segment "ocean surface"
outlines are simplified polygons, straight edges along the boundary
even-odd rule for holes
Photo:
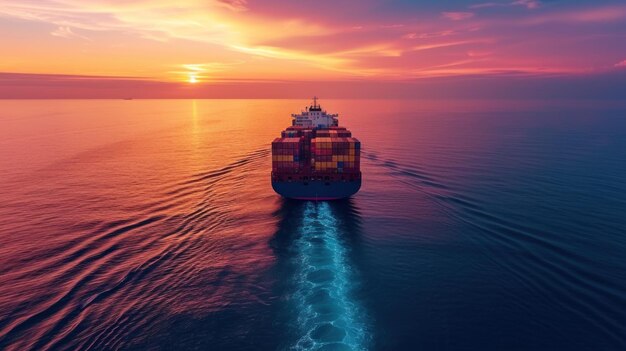
[[[483,101],[321,100],[323,108],[340,114],[340,120],[362,143],[363,188],[353,199],[336,202],[294,202],[281,199],[270,189],[270,143],[290,122],[290,115],[309,103],[303,100],[0,100],[0,350],[626,350],[626,103],[599,101]]]

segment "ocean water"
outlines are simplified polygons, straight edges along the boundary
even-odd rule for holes
[[[321,100],[323,107],[340,114],[340,120],[362,143],[363,188],[353,199],[335,202],[299,202],[282,200],[270,189],[270,143],[308,101],[290,100],[69,100],[13,101],[0,101],[0,349],[5,350],[504,350],[626,350],[626,104],[588,101],[483,101]]]

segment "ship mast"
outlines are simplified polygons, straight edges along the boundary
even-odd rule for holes
[[[313,99],[313,103],[310,107],[309,105],[308,111],[321,111],[321,106],[317,104],[318,97],[316,96],[314,96]]]

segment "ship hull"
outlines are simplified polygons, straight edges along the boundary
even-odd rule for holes
[[[312,200],[316,201],[327,200],[335,200],[347,198],[358,192],[361,186],[361,179],[350,181],[332,181],[330,182],[322,180],[296,181],[272,181],[272,187],[278,194],[286,198],[300,200]]]

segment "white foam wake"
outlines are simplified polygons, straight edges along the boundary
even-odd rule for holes
[[[352,292],[356,278],[347,257],[347,248],[338,225],[338,220],[327,202],[320,203],[308,203],[305,208],[300,236],[294,242],[297,255],[295,256],[296,262],[295,291],[293,298],[297,313],[298,328],[301,336],[291,349],[298,350],[367,350],[367,331],[362,307],[353,299]]]

